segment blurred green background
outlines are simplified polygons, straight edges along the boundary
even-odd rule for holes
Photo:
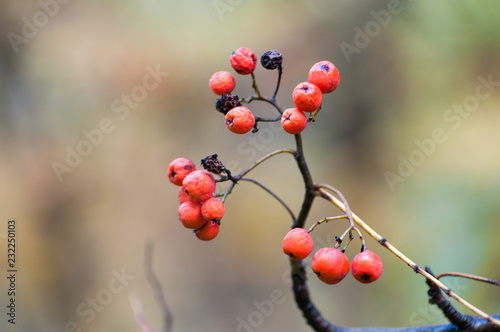
[[[281,241],[291,225],[287,213],[272,198],[251,184],[241,183],[228,199],[219,237],[211,242],[199,241],[177,221],[177,188],[169,184],[165,171],[171,159],[182,156],[196,161],[214,152],[237,171],[273,149],[293,146],[293,137],[262,124],[260,134],[237,136],[226,130],[221,114],[214,110],[215,97],[207,85],[213,71],[231,70],[228,59],[233,50],[245,45],[259,55],[273,48],[284,54],[284,75],[278,98],[282,106],[292,107],[291,92],[296,84],[306,80],[309,68],[317,61],[330,60],[340,69],[340,88],[324,98],[323,110],[302,136],[314,181],[332,184],[344,193],[356,213],[418,264],[431,266],[435,272],[460,271],[499,279],[500,113],[500,26],[498,1],[320,1],[67,1],[4,1],[0,6],[0,194],[0,234],[5,235],[8,218],[18,220],[18,301],[16,326],[7,323],[5,270],[6,244],[2,241],[0,331],[64,331],[69,322],[83,331],[139,331],[130,307],[130,295],[141,299],[148,322],[159,332],[161,315],[142,270],[144,247],[149,240],[156,244],[154,265],[175,319],[173,331],[309,331],[295,304],[287,280],[289,263],[281,251]],[[309,285],[313,299],[328,320],[343,326],[403,326],[446,322],[438,311],[428,306],[424,279],[368,238],[368,246],[384,260],[384,273],[377,283],[362,286],[349,276],[338,286],[326,286],[310,272]],[[303,193],[300,175],[289,156],[278,156],[251,174],[278,194],[297,212]],[[463,280],[444,280],[456,291],[488,313],[500,312],[499,290]],[[66,164],[67,148],[74,149],[105,120],[112,128],[72,170],[57,176],[53,162]],[[124,107],[122,96],[136,90],[151,69],[169,73],[133,107]],[[317,228],[313,234],[317,249],[344,231],[345,221]],[[271,96],[277,73],[258,68],[256,74],[262,93]],[[307,224],[338,213],[332,206],[318,200]],[[235,93],[245,97],[251,93],[250,76],[237,76]],[[257,309],[274,295],[281,294],[280,301],[264,315]],[[253,112],[262,116],[272,111],[268,104],[251,103]],[[351,260],[360,248],[356,241],[346,251]],[[391,185],[386,181],[387,171],[402,177]],[[436,129],[441,131],[441,142],[428,143]],[[130,279],[118,284],[115,274],[125,272]],[[427,142],[427,155],[414,141]],[[400,165],[413,158],[413,171]],[[255,325],[242,328],[241,320]],[[486,88],[480,79],[493,81]],[[95,308],[88,303],[97,297]]]

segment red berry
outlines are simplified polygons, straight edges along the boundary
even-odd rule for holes
[[[205,220],[202,215],[201,210],[201,203],[197,203],[188,201],[181,204],[178,210],[180,220],[185,227],[191,229],[196,229],[201,227],[205,224]]]
[[[239,106],[232,109],[226,114],[225,119],[227,128],[234,133],[240,134],[244,134],[248,132],[252,129],[255,124],[255,118],[249,109],[243,106]]]
[[[209,81],[210,87],[215,94],[220,95],[224,94],[228,94],[234,89],[235,85],[235,80],[232,74],[226,71],[220,71],[213,74]]]
[[[300,260],[304,259],[312,252],[313,248],[313,241],[310,235],[305,229],[301,228],[294,228],[287,233],[282,242],[283,252],[288,255],[292,259],[296,260]]]
[[[307,118],[304,113],[296,108],[289,108],[283,112],[281,120],[281,124],[284,130],[288,133],[293,134],[297,134],[303,131],[307,125]]]
[[[327,61],[320,61],[312,66],[309,72],[307,81],[315,85],[320,89],[322,93],[329,93],[335,90],[339,84],[340,78],[338,69],[331,62]]]
[[[185,202],[190,201],[189,197],[186,192],[184,187],[181,186],[179,189],[178,194],[179,200],[179,204],[181,204]]]
[[[336,248],[325,247],[317,251],[314,255],[312,259],[312,269],[317,275],[319,279],[328,284],[335,284],[341,281],[348,274],[349,270],[349,262],[347,258],[344,253],[340,250]]]
[[[208,220],[203,226],[195,231],[196,236],[201,240],[208,241],[213,239],[218,235],[219,231],[219,227],[220,227],[218,222],[213,220]]]
[[[320,89],[315,85],[308,82],[304,82],[297,85],[293,91],[293,102],[298,109],[303,112],[312,112],[316,110],[321,106],[322,100],[322,94]]]
[[[167,171],[168,177],[171,183],[175,185],[182,186],[182,182],[187,175],[196,170],[196,167],[193,162],[188,159],[184,158],[177,158],[170,163]]]
[[[212,197],[215,192],[216,186],[214,177],[208,172],[204,170],[196,170],[186,176],[182,183],[183,186],[191,201],[196,202],[203,202]]]
[[[230,63],[234,70],[241,75],[245,75],[249,74],[253,72],[255,68],[257,63],[257,59],[253,51],[248,48],[244,47],[240,47],[235,51],[232,54],[230,58]]]
[[[202,206],[202,214],[205,220],[221,220],[223,217],[225,211],[225,207],[223,202],[218,198],[214,197],[212,197],[205,201]]]
[[[360,253],[356,255],[352,261],[352,273],[355,279],[363,283],[369,283],[373,282],[379,278],[383,271],[383,265],[381,259],[373,252],[369,250],[365,250]]]

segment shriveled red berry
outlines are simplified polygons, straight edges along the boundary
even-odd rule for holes
[[[181,186],[178,192],[179,204],[181,204],[185,202],[190,201],[189,197],[185,190],[185,188]]]
[[[307,82],[303,82],[298,84],[293,91],[293,102],[298,109],[303,112],[312,112],[316,110],[321,106],[322,100],[322,94],[320,89],[315,85],[311,83]]]
[[[241,47],[233,52],[230,58],[230,63],[234,70],[238,73],[242,75],[246,75],[252,73],[256,67],[257,61],[256,55],[254,53],[251,49],[245,47]]]
[[[202,202],[212,197],[215,192],[216,186],[214,177],[208,172],[204,170],[196,170],[186,176],[182,183],[182,187],[183,186],[191,201],[196,202]]]
[[[215,94],[220,95],[224,94],[228,94],[234,89],[235,85],[235,80],[232,74],[226,71],[220,71],[213,74],[209,81],[210,87]]]
[[[203,226],[195,231],[196,236],[201,240],[208,241],[213,239],[218,235],[219,231],[219,227],[220,227],[218,222],[213,220],[208,220]]]
[[[171,183],[175,185],[182,186],[182,182],[187,175],[196,170],[196,167],[193,162],[188,159],[184,158],[176,158],[169,164],[167,172],[168,177]]]
[[[213,197],[205,201],[202,206],[202,214],[204,219],[209,220],[220,220],[222,219],[225,212],[225,208],[224,204],[219,198]]]
[[[328,61],[321,61],[314,64],[311,68],[308,74],[308,82],[309,82],[315,85],[320,89],[323,94],[332,92],[338,87],[340,79],[339,73],[338,69],[334,65],[334,64]]]
[[[328,284],[335,284],[341,281],[348,274],[349,270],[349,262],[347,258],[343,252],[336,248],[326,247],[317,251],[314,255],[312,259],[312,269],[317,275],[319,279]]]
[[[180,220],[185,227],[191,229],[196,229],[201,227],[205,224],[205,220],[202,215],[201,210],[201,203],[197,203],[188,201],[181,204],[178,210]]]
[[[282,127],[287,133],[292,134],[298,134],[306,128],[307,124],[307,118],[304,113],[296,108],[289,108],[284,111],[282,115],[281,122]]]
[[[239,106],[232,109],[226,114],[225,119],[226,125],[229,130],[234,133],[239,134],[244,134],[248,132],[252,129],[255,124],[255,118],[249,109],[243,106]]]
[[[369,283],[373,282],[379,278],[383,271],[383,265],[381,259],[373,252],[369,250],[365,250],[360,253],[356,255],[352,261],[352,274],[354,278],[362,283]]]
[[[287,233],[282,242],[283,252],[288,255],[291,259],[296,260],[300,260],[304,259],[312,252],[313,248],[313,241],[310,235],[305,229],[301,228],[294,228]]]

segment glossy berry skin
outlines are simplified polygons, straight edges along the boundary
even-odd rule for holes
[[[348,274],[349,270],[349,262],[347,258],[344,253],[340,250],[336,248],[325,247],[317,251],[314,255],[312,259],[312,269],[317,275],[319,279],[328,284],[336,284],[344,279],[344,277]]]
[[[255,124],[255,118],[249,109],[243,106],[239,106],[232,109],[226,114],[225,119],[226,125],[229,130],[234,133],[239,134],[244,134],[248,132],[252,129]]]
[[[240,47],[235,51],[232,54],[230,58],[230,63],[233,69],[239,74],[244,75],[251,74],[254,70],[256,66],[257,62],[257,58],[253,51],[248,48],[244,47]]]
[[[171,183],[178,186],[182,186],[182,182],[187,175],[196,170],[196,167],[193,162],[188,159],[184,158],[176,158],[169,164],[167,172],[168,177]]]
[[[225,207],[223,202],[218,198],[214,197],[212,197],[205,201],[202,206],[202,210],[201,211],[204,219],[207,220],[221,220],[223,217],[225,211]]]
[[[181,186],[178,192],[179,204],[181,204],[185,202],[190,201],[188,194],[185,192],[185,188]]]
[[[338,87],[340,79],[339,72],[337,68],[331,62],[327,61],[320,61],[313,65],[309,72],[307,81],[315,85],[320,89],[323,94],[332,92]]]
[[[312,252],[313,248],[313,241],[310,235],[305,229],[301,228],[294,228],[287,233],[282,242],[283,252],[288,255],[291,259],[296,260],[300,260],[304,259]]]
[[[379,278],[383,271],[383,265],[381,259],[373,252],[369,250],[365,250],[360,253],[356,255],[352,261],[352,273],[355,279],[363,283],[370,283],[375,281]]]
[[[201,203],[197,203],[188,201],[181,204],[178,210],[180,220],[185,227],[191,229],[196,229],[202,227],[206,222],[202,215],[201,210]]]
[[[313,112],[318,109],[321,105],[322,101],[322,94],[320,89],[316,86],[308,82],[303,82],[298,84],[293,91],[293,95],[292,96],[294,105],[302,112]]]
[[[220,71],[213,74],[209,81],[210,87],[215,94],[220,95],[224,94],[228,94],[234,89],[235,85],[235,80],[232,74],[226,71]]]
[[[202,228],[196,229],[195,233],[199,240],[208,241],[213,239],[218,235],[219,231],[219,227],[220,227],[218,222],[213,220],[209,220],[201,227]]]
[[[185,177],[182,184],[191,201],[196,202],[202,202],[212,197],[215,192],[216,186],[214,177],[208,172],[204,170],[196,170]]]
[[[287,133],[292,134],[298,134],[306,128],[307,124],[307,118],[304,113],[296,108],[289,108],[284,111],[282,115],[281,122],[282,127]]]

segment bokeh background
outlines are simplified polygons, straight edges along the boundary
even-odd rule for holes
[[[76,1],[41,1],[2,1],[0,13],[0,236],[5,236],[8,219],[15,218],[18,226],[18,290],[17,325],[6,323],[5,238],[1,238],[1,331],[64,331],[70,321],[82,331],[140,331],[133,316],[129,297],[140,298],[147,319],[158,332],[162,318],[142,269],[145,244],[155,242],[154,265],[174,317],[174,331],[251,331],[239,323],[253,321],[253,331],[309,331],[294,302],[287,279],[289,263],[281,251],[281,240],[291,225],[284,208],[254,185],[242,182],[228,199],[219,238],[207,243],[198,240],[177,221],[177,188],[167,182],[166,169],[171,159],[182,156],[196,161],[215,152],[236,171],[276,148],[293,147],[293,137],[263,124],[259,134],[237,136],[226,130],[222,115],[214,110],[215,97],[207,85],[212,72],[231,69],[228,60],[232,51],[241,46],[251,47],[258,56],[272,48],[284,53],[284,75],[278,98],[282,106],[290,107],[293,87],[306,79],[309,68],[319,60],[333,61],[342,74],[339,89],[324,98],[324,109],[302,135],[314,181],[332,184],[343,192],[355,212],[418,264],[431,266],[435,272],[460,271],[499,279],[500,148],[500,26],[498,1],[334,1]],[[343,326],[405,326],[446,322],[427,302],[425,280],[369,238],[366,244],[383,258],[385,271],[377,283],[361,286],[349,276],[338,286],[326,286],[310,272],[309,285],[314,301],[328,320]],[[301,177],[289,156],[279,156],[251,173],[254,178],[269,186],[297,212],[302,196]],[[104,118],[114,127],[71,172],[65,172],[59,181],[53,162],[65,163],[69,147],[73,149],[86,138],[82,132],[97,129]],[[447,283],[469,300],[489,313],[500,313],[499,290],[464,280],[448,279]],[[150,67],[169,74],[138,103],[114,113],[114,101],[141,85]],[[317,248],[332,244],[333,237],[343,232],[345,221],[317,228],[313,234]],[[416,141],[428,140],[439,127],[446,138],[419,160]],[[255,71],[262,92],[271,96],[277,75],[260,67]],[[400,163],[413,155],[418,164],[390,187],[385,172],[397,174]],[[338,213],[332,206],[318,200],[307,224]],[[250,76],[237,76],[236,93],[243,97],[252,94]],[[481,78],[495,82],[486,98],[473,100]],[[106,298],[117,272],[130,276],[120,291]],[[272,299],[272,294],[282,294],[266,315],[259,313],[259,305]],[[250,105],[258,116],[272,113],[270,106],[256,102]],[[472,110],[454,114],[449,109],[472,102]],[[351,259],[360,248],[356,241],[346,252]],[[40,26],[33,31],[26,27],[35,19]],[[98,298],[95,311],[87,301]]]

